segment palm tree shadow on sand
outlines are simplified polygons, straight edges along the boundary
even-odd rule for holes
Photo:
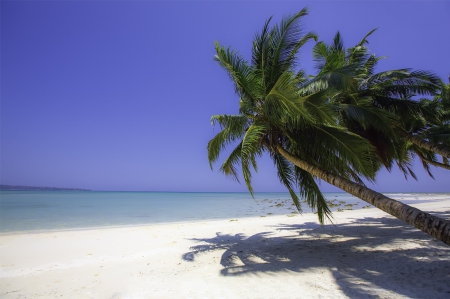
[[[189,252],[183,255],[183,260],[195,262],[196,256],[214,251],[224,251],[220,260],[222,267],[221,276],[258,275],[262,273],[273,274],[280,272],[291,271],[302,280],[302,275],[314,273],[320,276],[324,269],[329,271],[344,294],[352,298],[377,298],[381,294],[414,298],[450,298],[450,247],[407,225],[397,219],[389,218],[368,218],[358,219],[351,223],[321,226],[316,223],[305,223],[297,225],[288,225],[280,224],[269,231],[247,236],[243,234],[230,235],[218,232],[215,237],[191,240],[207,244],[191,247]],[[450,212],[445,213],[433,213],[445,219],[450,218]]]

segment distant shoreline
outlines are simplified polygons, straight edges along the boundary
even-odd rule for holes
[[[135,190],[131,191],[127,190],[94,190],[90,189],[70,188],[47,187],[37,186],[32,186],[10,185],[0,184],[0,191],[82,191],[97,192],[136,193],[180,193],[184,194],[189,193],[195,194],[196,193],[211,193],[224,194],[222,193],[231,194],[237,194],[248,193],[248,191],[163,191]],[[377,191],[385,195],[404,194],[420,194],[424,195],[433,194],[437,194],[450,195],[450,191],[441,192],[419,191]],[[254,194],[275,193],[284,193],[288,194],[288,191],[261,191]],[[344,191],[325,191],[322,193],[336,193],[349,194]]]
[[[92,191],[88,189],[68,188],[46,187],[27,186],[23,186],[5,185],[1,184],[3,185],[0,185],[0,190],[5,191]]]

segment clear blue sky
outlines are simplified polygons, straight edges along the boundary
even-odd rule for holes
[[[379,71],[406,67],[433,71],[446,81],[450,70],[450,1],[440,1],[235,1],[1,1],[1,184],[87,188],[97,190],[199,191],[247,191],[244,186],[226,178],[216,170],[211,172],[207,159],[206,144],[218,131],[209,125],[212,114],[235,114],[238,110],[238,99],[226,74],[213,60],[215,41],[231,46],[249,58],[252,38],[271,14],[277,22],[284,15],[294,13],[308,5],[311,14],[305,18],[305,30],[317,32],[320,40],[329,42],[338,30],[342,33],[346,47],[354,44],[375,26],[380,28],[370,39],[369,48],[378,55],[390,56],[380,63]],[[396,170],[391,174],[381,171],[374,189],[380,191],[450,192],[450,171],[433,169],[436,180],[429,179],[417,161],[414,167],[420,181],[407,180]],[[284,191],[269,160],[261,159],[259,172],[254,175],[254,191]],[[302,67],[312,73],[311,43],[302,50]],[[336,190],[322,182],[323,191]]]

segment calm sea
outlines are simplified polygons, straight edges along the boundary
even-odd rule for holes
[[[165,192],[115,192],[51,191],[0,191],[0,233],[24,231],[35,231],[59,229],[87,228],[109,226],[131,225],[212,219],[230,219],[242,217],[256,217],[284,214],[292,214],[296,212],[288,193],[256,193],[254,199],[247,193],[187,193]],[[331,210],[344,209],[358,209],[368,204],[346,193],[325,193],[326,198],[336,204]],[[424,194],[392,194],[393,198],[398,198],[407,203],[418,202],[418,197],[422,198]],[[429,200],[450,199],[449,195],[428,195]],[[303,213],[312,212],[305,203]]]

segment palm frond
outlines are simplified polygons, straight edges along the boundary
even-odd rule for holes
[[[319,123],[326,124],[334,125],[336,121],[336,111],[337,109],[335,105],[329,101],[330,96],[335,93],[331,90],[326,89],[321,91],[307,95],[308,96],[301,97],[300,101],[307,110],[308,114],[311,115],[314,120]]]
[[[254,170],[257,171],[256,156],[261,156],[263,149],[262,144],[262,140],[265,135],[267,130],[267,126],[263,124],[257,124],[253,123],[247,130],[244,137],[242,141],[241,150],[241,156],[243,176],[248,189],[253,197],[253,189],[251,185],[251,172],[250,165],[253,166]]]
[[[372,76],[374,73],[375,67],[378,62],[379,61],[388,57],[384,56],[375,56],[375,54],[371,54],[364,63],[363,66],[362,66],[367,76]]]
[[[332,214],[329,208],[326,200],[316,183],[313,176],[309,173],[297,167],[295,167],[297,182],[300,189],[300,194],[301,198],[305,199],[310,207],[314,210],[317,210],[318,219],[321,224],[325,224],[325,218],[332,222]]]
[[[267,95],[265,99],[264,115],[275,122],[286,122],[288,116],[297,115],[309,120],[310,121],[314,121],[304,106],[301,98],[298,92],[298,85],[295,79],[295,74],[288,72],[284,72],[279,78],[276,83]]]
[[[312,50],[313,57],[315,64],[315,68],[319,71],[320,71],[324,68],[326,61],[326,56],[327,58],[329,51],[329,47],[323,42],[321,41],[316,43]]]
[[[281,155],[277,152],[272,152],[271,157],[277,169],[277,173],[280,181],[288,190],[295,205],[300,214],[302,211],[300,201],[298,197],[293,190],[293,186],[296,182],[296,175],[294,170],[292,164],[288,161]]]
[[[208,158],[210,166],[212,170],[212,163],[216,161],[219,156],[221,151],[229,144],[236,141],[242,137],[245,133],[246,128],[247,124],[247,117],[240,115],[216,115],[211,117],[211,122],[213,126],[218,122],[222,128],[222,131],[209,141],[207,147],[208,154]]]
[[[260,73],[264,73],[265,66],[268,60],[268,53],[267,53],[269,49],[268,44],[268,38],[270,30],[269,26],[271,21],[273,17],[270,17],[265,23],[262,30],[261,34],[256,34],[253,42],[252,53],[252,64]]]
[[[364,44],[368,44],[368,42],[367,38],[371,35],[377,30],[379,29],[377,28],[375,28],[373,29],[364,36],[363,39],[355,46],[363,46]]]
[[[239,180],[238,173],[236,167],[236,165],[240,163],[241,161],[242,156],[241,152],[242,148],[242,142],[240,142],[230,154],[228,158],[225,160],[220,169],[220,171],[226,175],[226,176],[230,176],[236,180],[237,182],[241,182]]]
[[[243,97],[256,101],[257,99],[261,98],[263,92],[260,88],[259,82],[260,78],[258,78],[257,73],[253,71],[252,67],[248,65],[244,58],[236,52],[229,48],[225,49],[222,45],[221,47],[217,41],[215,45],[217,55],[214,58],[222,68],[226,70],[230,78],[234,84],[236,93]]]
[[[399,69],[397,70],[392,70],[378,73],[371,76],[363,82],[372,88],[370,89],[376,90],[392,97],[407,97],[413,95],[434,95],[438,89],[439,79],[437,76],[430,72],[418,70],[413,72],[409,69]]]
[[[266,92],[272,89],[273,85],[277,82],[278,78],[286,71],[292,71],[296,65],[296,56],[300,48],[308,41],[312,39],[317,39],[316,34],[310,32],[302,36],[301,24],[302,18],[308,14],[307,9],[305,8],[295,15],[284,17],[280,23],[280,25],[275,24],[267,35],[265,67],[262,71],[264,72],[264,84]]]
[[[339,175],[346,176],[349,172],[349,166],[356,173],[363,176],[369,180],[374,180],[376,171],[380,168],[376,161],[376,157],[374,148],[367,140],[355,134],[348,132],[341,128],[317,124],[315,125],[310,125],[309,129],[300,132],[284,131],[282,132],[293,144],[315,160],[313,163],[321,166],[340,167]]]
[[[357,104],[340,104],[341,110],[345,114],[347,118],[351,119],[361,125],[365,129],[372,127],[386,134],[394,140],[397,138],[396,134],[392,128],[392,124],[395,118],[387,111],[379,109],[371,105],[370,99],[360,99]]]
[[[343,40],[339,31],[338,31],[333,39],[333,44],[332,42],[331,48],[332,52],[339,53],[344,52],[344,49]]]
[[[356,84],[355,77],[357,72],[358,66],[354,64],[333,69],[326,72],[320,73],[315,77],[302,86],[302,90],[309,93],[313,93],[321,91],[327,89],[333,89],[337,91],[352,91],[356,89]]]

